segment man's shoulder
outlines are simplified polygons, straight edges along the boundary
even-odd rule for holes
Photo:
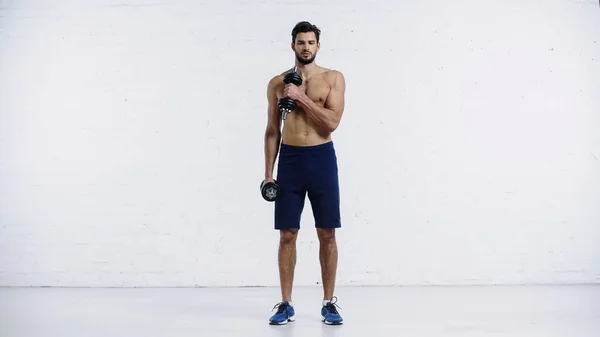
[[[322,68],[322,75],[327,81],[331,85],[333,85],[337,80],[341,78],[342,80],[344,79],[344,75],[341,71],[336,69]]]
[[[268,88],[273,89],[282,84],[283,84],[283,78],[288,71],[284,71],[284,72],[275,75],[271,77],[268,83]]]
[[[284,76],[288,73],[292,71],[294,69],[286,69],[286,70],[273,76],[270,80],[269,83],[277,83],[283,80]]]
[[[292,71],[292,69],[288,69],[284,71],[271,77],[269,81],[267,86],[267,90],[269,94],[275,94],[275,92],[280,91],[284,84],[283,81],[284,76],[291,71]]]
[[[329,68],[321,67],[324,74],[331,76],[338,76],[336,75],[343,73],[340,70],[332,68]]]

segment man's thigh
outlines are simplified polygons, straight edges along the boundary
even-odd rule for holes
[[[305,202],[306,195],[306,191],[304,182],[305,178],[304,172],[301,171],[297,156],[293,155],[281,154],[278,167],[277,182],[280,188],[280,198],[275,201],[275,229],[295,229],[300,228],[300,222]]]
[[[309,201],[310,200],[316,228],[341,228],[340,193],[337,160],[333,149],[326,149],[314,157],[315,160],[313,172],[311,176],[308,192]]]

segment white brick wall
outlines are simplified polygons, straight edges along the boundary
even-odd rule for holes
[[[402,1],[220,1],[204,2],[184,0],[164,2],[122,1],[0,1],[0,286],[206,286],[277,285],[277,233],[272,228],[272,206],[261,199],[258,186],[263,174],[263,134],[266,121],[266,84],[273,75],[293,65],[289,31],[297,21],[308,19],[324,29],[318,63],[344,71],[347,81],[347,109],[335,137],[341,175],[344,228],[339,231],[339,284],[455,284],[600,282],[600,138],[598,134],[600,103],[600,12],[597,1]],[[298,244],[297,285],[313,285],[320,281],[318,246],[308,202]]]

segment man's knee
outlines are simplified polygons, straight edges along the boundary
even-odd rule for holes
[[[280,243],[283,244],[290,244],[295,243],[297,236],[298,230],[296,229],[291,229],[289,230],[280,230]]]
[[[323,243],[331,243],[335,242],[335,229],[324,229],[318,228],[317,231],[318,237],[320,242]]]

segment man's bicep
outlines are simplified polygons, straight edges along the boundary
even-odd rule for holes
[[[268,111],[268,115],[269,123],[274,123],[278,125],[276,126],[279,126],[280,118],[280,114],[276,100],[275,102],[273,102],[269,101]]]
[[[336,72],[336,77],[325,106],[327,108],[332,110],[341,115],[344,109],[345,101],[345,78],[341,72]]]
[[[267,91],[268,106],[267,110],[268,114],[268,128],[274,131],[280,131],[280,114],[277,103],[277,95],[275,91],[275,87],[273,82],[270,82]]]

